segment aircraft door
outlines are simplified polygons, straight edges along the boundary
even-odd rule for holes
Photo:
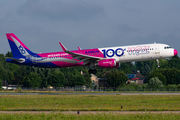
[[[160,57],[160,53],[159,44],[158,46],[155,42],[155,55],[156,57]]]

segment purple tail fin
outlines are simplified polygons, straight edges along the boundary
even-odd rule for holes
[[[21,42],[21,40],[12,33],[8,33],[6,34],[11,50],[14,58],[15,57],[24,57],[26,56],[37,55],[31,51],[30,50],[26,45],[23,45],[25,44]]]

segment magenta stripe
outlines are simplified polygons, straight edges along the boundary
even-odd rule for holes
[[[21,42],[21,40],[12,33],[10,33],[6,34],[6,35],[8,39],[9,40],[14,42],[12,38],[13,37],[14,38],[25,48],[28,50],[30,50],[25,44]],[[12,37],[11,37],[11,36],[12,36]]]

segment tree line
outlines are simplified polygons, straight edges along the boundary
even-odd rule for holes
[[[90,74],[88,74],[88,70],[87,67],[66,68],[41,68],[29,66],[25,66],[9,63],[5,62],[6,57],[12,57],[12,53],[10,52],[9,52],[5,54],[6,55],[0,54],[0,80],[7,80],[8,82],[8,84],[15,85],[22,85],[23,87],[30,88],[47,88],[48,86],[52,86],[56,88],[58,87],[69,86],[74,87],[72,86],[79,85],[85,85],[89,87],[91,85]],[[81,74],[81,70],[84,74],[84,75]]]
[[[83,66],[79,67],[59,68],[41,68],[29,66],[23,66],[5,62],[6,57],[12,57],[12,53],[11,52],[7,52],[4,56],[4,54],[0,54],[0,80],[7,80],[9,84],[20,85],[24,87],[31,88],[47,88],[48,86],[52,86],[56,88],[66,86],[74,87],[76,85],[87,85],[85,86],[90,87],[93,85],[90,79],[91,75],[88,72],[89,67]],[[164,86],[171,85],[176,85],[180,84],[180,59],[177,55],[173,57],[168,59],[161,59],[160,62],[160,68],[156,67],[158,66],[156,61],[155,60],[147,61],[131,62],[127,63],[121,63],[119,68],[96,68],[98,72],[97,72],[96,76],[100,78],[107,78],[108,87],[117,87],[125,85],[128,78],[125,74],[132,74],[139,70],[141,74],[145,76],[147,79],[147,83],[150,84],[152,83],[151,78],[156,79],[152,81],[157,82],[157,78]],[[83,74],[80,74],[82,70]],[[1,87],[1,83],[0,81],[0,85]]]

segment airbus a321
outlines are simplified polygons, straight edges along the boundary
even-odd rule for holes
[[[59,42],[60,45],[63,50],[62,52],[40,53],[35,53],[30,50],[21,40],[12,33],[8,33],[6,34],[13,56],[13,57],[6,58],[6,62],[15,63],[15,64],[33,66],[38,67],[53,68],[64,67],[85,66],[90,66],[90,68],[88,72],[91,73],[96,74],[97,72],[96,67],[109,68],[115,68],[119,67],[119,64],[125,62],[141,61],[154,60],[162,59],[172,57],[178,54],[178,51],[170,47],[169,45],[165,44],[160,44],[156,43],[152,44],[146,44],[136,45],[124,46],[110,47],[102,48],[86,49],[82,49],[78,47],[79,50],[74,50],[70,51],[65,48],[63,44]]]

